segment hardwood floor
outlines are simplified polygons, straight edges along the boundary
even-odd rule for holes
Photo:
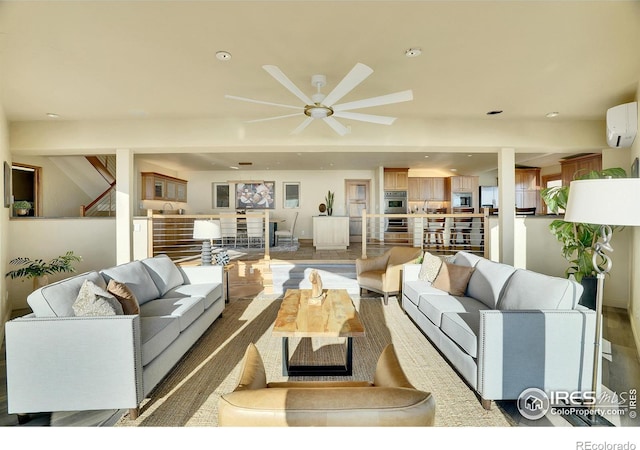
[[[640,389],[640,364],[638,352],[635,346],[627,313],[623,309],[605,307],[603,325],[603,347],[602,380],[607,392],[616,393],[627,393],[632,389]],[[125,411],[106,411],[46,414],[31,415],[26,423],[20,425],[18,415],[7,413],[6,372],[5,347],[3,342],[0,351],[0,426],[109,426],[116,422]],[[309,244],[303,243],[294,255],[272,255],[273,262],[300,261],[339,263],[343,261],[352,265],[354,260],[361,256],[361,247],[357,244],[344,251],[317,251]],[[529,427],[550,427],[579,426],[579,423],[570,423],[560,417],[550,417],[535,421],[525,420],[518,412],[514,402],[500,402],[499,406],[508,413],[516,426]],[[611,424],[617,427],[640,426],[640,418],[632,418],[628,415],[609,417]],[[230,299],[247,296],[242,285],[236,286],[230,283]],[[15,316],[23,315],[25,311],[15,311]],[[374,251],[368,251],[369,256],[373,255]],[[380,254],[385,249],[378,249]]]

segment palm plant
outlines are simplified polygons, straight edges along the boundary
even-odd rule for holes
[[[596,272],[593,261],[593,246],[598,239],[601,225],[567,222],[561,219],[555,219],[549,226],[550,231],[562,245],[562,256],[569,261],[570,265],[565,272],[566,277],[573,275],[576,281],[581,282],[584,277],[595,276]],[[549,211],[556,214],[566,209],[569,196],[569,186],[560,186],[543,189],[541,195],[547,206]],[[625,170],[621,168],[611,168],[599,171],[592,171],[580,176],[575,176],[574,179],[623,178],[627,177]],[[620,227],[612,227],[613,230]]]
[[[79,256],[75,255],[73,251],[69,251],[65,254],[57,257],[47,262],[41,259],[34,260],[24,257],[19,257],[10,261],[9,264],[23,266],[8,272],[5,276],[13,279],[18,278],[35,278],[56,273],[71,272],[76,272],[72,264],[83,259]]]

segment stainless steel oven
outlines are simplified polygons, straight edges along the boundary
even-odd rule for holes
[[[384,214],[407,214],[408,212],[407,191],[385,191],[384,194],[384,209],[383,207]],[[400,232],[407,231],[407,223],[406,218],[387,218],[385,225],[385,231],[390,232]]]

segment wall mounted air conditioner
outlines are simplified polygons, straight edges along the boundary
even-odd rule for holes
[[[616,148],[629,147],[632,145],[637,133],[638,123],[638,109],[637,102],[632,102],[613,107],[608,109],[606,114],[607,140],[608,146]]]

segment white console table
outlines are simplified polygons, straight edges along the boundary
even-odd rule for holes
[[[345,250],[349,245],[349,217],[339,216],[313,216],[313,245],[318,250]]]

